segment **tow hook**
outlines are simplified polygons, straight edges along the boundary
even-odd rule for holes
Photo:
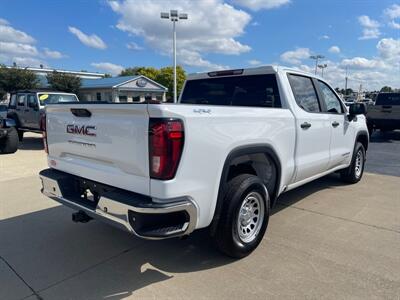
[[[72,221],[78,223],[86,223],[93,219],[89,216],[83,211],[79,211],[72,214]]]

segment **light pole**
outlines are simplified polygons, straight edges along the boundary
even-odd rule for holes
[[[319,67],[318,68],[322,69],[321,70],[321,77],[323,77],[324,73],[324,69],[327,68],[327,64],[321,64],[317,66]]]
[[[177,10],[170,10],[170,12],[161,12],[161,18],[164,19],[170,19],[173,23],[173,61],[174,81],[173,90],[174,88],[173,95],[173,102],[176,103],[177,101],[177,84],[176,63],[176,21],[184,19],[188,19],[188,15],[185,13],[180,13],[179,15]]]
[[[316,61],[315,64],[315,76],[317,73],[318,61],[319,59],[323,59],[325,57],[321,55],[313,55],[308,58],[313,59]]]

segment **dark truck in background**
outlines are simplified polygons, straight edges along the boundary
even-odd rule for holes
[[[369,130],[370,136],[374,130],[378,129],[384,132],[393,130],[400,129],[400,93],[379,93],[376,99],[375,104],[368,107],[367,120],[367,125]]]

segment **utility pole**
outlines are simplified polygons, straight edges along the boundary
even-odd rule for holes
[[[319,58],[320,59],[326,58],[324,56],[317,54],[319,55],[313,55],[308,58],[316,60],[315,61],[315,75],[317,74],[318,62]]]
[[[345,82],[345,95],[347,95],[348,80],[348,68],[346,65],[346,69]]]
[[[179,20],[188,19],[188,15],[185,13],[178,14],[178,10],[170,10],[170,12],[161,12],[161,18],[164,19],[169,19],[172,21],[173,25],[173,70],[174,76],[173,81],[173,90],[174,88],[173,95],[173,102],[177,104],[177,81],[176,60],[176,22]]]
[[[321,70],[321,77],[325,76],[324,75],[324,69],[327,68],[327,64],[321,64],[317,66],[319,67],[318,68],[322,69]]]

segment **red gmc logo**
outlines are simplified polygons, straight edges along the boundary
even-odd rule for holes
[[[82,135],[91,136],[96,136],[96,133],[93,131],[97,130],[95,126],[77,125],[69,124],[71,125],[67,125],[66,130],[67,133],[72,134]]]

